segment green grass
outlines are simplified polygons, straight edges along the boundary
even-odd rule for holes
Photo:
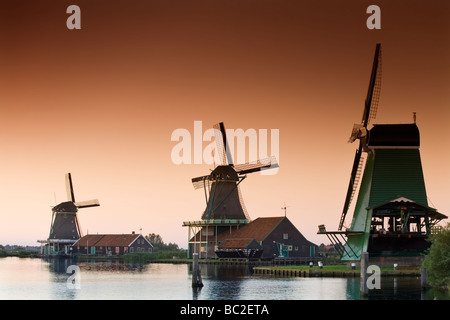
[[[360,271],[360,267],[356,267],[355,270],[352,270],[352,268],[347,266],[348,265],[324,265],[322,269],[317,266],[310,267],[305,265],[289,265],[287,266],[265,266],[261,268],[268,268],[276,270],[301,270],[299,271],[308,270],[314,270],[333,271]],[[403,272],[411,271],[418,272],[420,267],[416,267],[418,268],[405,269],[397,270],[396,271]],[[382,267],[381,266],[380,271],[395,271],[394,269],[393,267]],[[257,268],[259,267],[254,267]]]

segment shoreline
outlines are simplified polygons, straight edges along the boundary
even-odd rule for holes
[[[348,270],[348,267],[344,266],[342,268],[320,269],[316,267],[312,268],[292,268],[287,266],[283,267],[254,267],[253,270],[254,274],[261,275],[277,276],[294,277],[327,277],[350,278],[356,278],[361,276],[361,272],[359,269],[353,270]],[[416,269],[406,269],[402,270],[381,270],[381,276],[414,277],[420,277],[421,275],[420,270]]]
[[[254,275],[262,276],[293,277],[329,277],[352,278],[360,277],[361,272],[359,267],[352,269],[348,266],[343,264],[332,264],[326,265],[320,268],[318,265],[310,266],[307,264],[284,264],[277,263],[272,260],[265,261],[261,260],[233,259],[209,259],[207,260],[199,260],[199,264],[204,265],[219,265],[236,266],[241,265],[250,267]],[[88,256],[64,257],[56,257],[40,255],[31,255],[29,256],[15,256],[19,258],[61,259],[71,259],[83,262],[96,260],[100,262],[109,261],[120,261],[128,263],[140,263],[149,264],[153,263],[172,264],[192,264],[192,259],[179,258],[175,259],[161,259],[138,261],[128,261],[122,256]],[[421,277],[420,265],[406,268],[402,267],[396,269],[388,268],[381,268],[381,276],[416,277]]]

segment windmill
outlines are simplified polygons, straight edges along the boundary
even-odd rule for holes
[[[205,225],[207,229],[203,232],[212,238],[219,233],[232,227],[237,227],[240,225],[248,223],[250,219],[245,207],[240,189],[240,185],[244,179],[246,179],[248,174],[279,167],[274,156],[265,159],[243,164],[233,164],[232,158],[227,139],[226,131],[223,122],[213,125],[215,132],[215,137],[220,163],[207,175],[192,178],[192,183],[195,189],[204,189],[206,207],[201,217],[202,221],[184,222],[182,226],[196,227],[202,229]],[[191,244],[197,243],[198,245],[209,242],[206,240],[192,240]],[[194,231],[195,235],[199,232]],[[205,249],[207,253],[209,249]]]
[[[71,173],[66,173],[66,185],[68,201],[60,203],[52,208],[52,218],[48,242],[52,247],[50,250],[52,254],[68,254],[70,251],[70,245],[77,241],[82,235],[77,215],[79,209],[97,206],[99,206],[99,202],[97,199],[85,201],[77,202],[75,198],[72,180]]]
[[[375,124],[369,129],[369,121],[375,118],[380,94],[381,82],[381,45],[377,43],[369,85],[361,122],[354,125],[349,141],[351,143],[359,139],[359,145],[354,158],[347,192],[337,231],[326,231],[324,224],[319,226],[319,234],[326,234],[341,254],[341,260],[360,260],[362,252],[368,252],[370,256],[419,256],[430,244],[425,240],[431,233],[434,226],[441,220],[447,217],[428,205],[419,149],[420,145],[420,137],[415,114],[413,123],[399,124]],[[358,189],[358,195],[350,227],[344,229],[345,219],[352,200]]]

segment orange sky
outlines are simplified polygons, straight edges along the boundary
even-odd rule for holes
[[[347,143],[352,128],[361,118],[376,42],[382,43],[383,71],[380,103],[375,123],[409,123],[415,111],[421,136],[421,155],[430,206],[450,215],[449,187],[450,171],[449,133],[447,129],[450,118],[450,3],[446,0],[424,1],[272,1],[266,0],[172,1],[37,1],[1,2],[0,19],[0,218],[0,244],[37,245],[37,240],[48,237],[52,205],[66,200],[64,174],[71,171],[77,200],[99,199],[101,206],[79,210],[79,219],[84,233],[127,233],[131,231],[160,234],[165,242],[175,242],[186,249],[188,231],[181,222],[200,219],[205,204],[203,191],[193,189],[191,178],[207,174],[213,166],[204,164],[173,164],[170,151],[178,143],[171,141],[171,133],[180,127],[194,133],[194,121],[202,121],[204,131],[221,121],[230,129],[279,129],[279,172],[275,175],[252,174],[240,185],[250,218],[284,215],[281,209],[286,203],[288,217],[309,240],[318,244],[328,242],[325,236],[316,234],[318,224],[325,224],[330,231],[337,228],[346,192],[356,145]],[[366,7],[375,3],[381,7],[381,30],[368,30]],[[71,3],[81,7],[81,30],[68,30],[66,9]]]

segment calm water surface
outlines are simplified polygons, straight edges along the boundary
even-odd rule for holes
[[[66,259],[51,259],[6,257],[0,259],[0,300],[7,300],[211,300],[361,300],[359,278],[320,278],[280,277],[264,275],[254,275],[249,266],[234,266],[200,265],[204,287],[197,289],[192,289],[191,265],[183,264],[132,264],[115,261],[111,262],[98,261],[82,262]],[[420,285],[420,279],[415,277],[382,277],[381,289],[372,289],[364,300],[450,300],[450,295],[431,289],[422,292]],[[76,275],[80,277],[72,281],[73,275],[66,272],[71,264],[79,268]]]

